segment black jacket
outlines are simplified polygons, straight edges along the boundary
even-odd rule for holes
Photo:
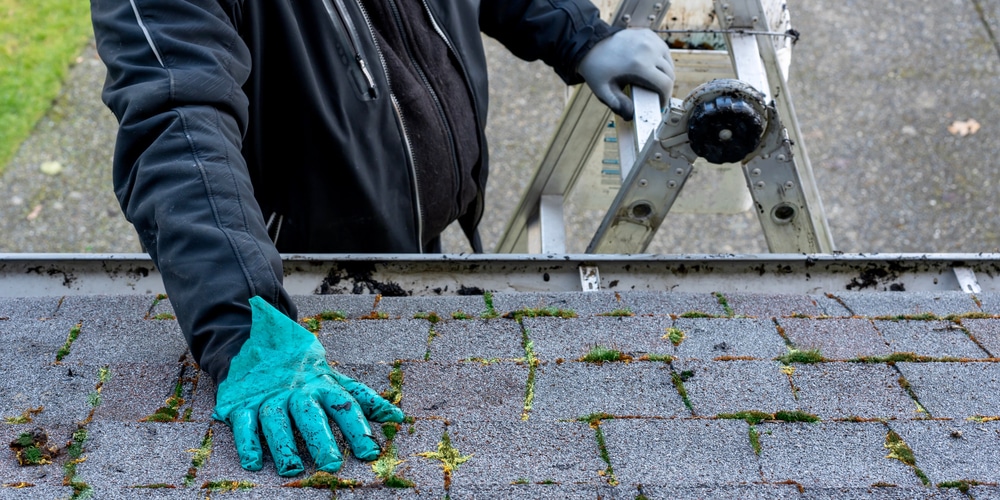
[[[165,286],[194,357],[218,381],[224,380],[230,361],[250,333],[249,297],[259,295],[295,319],[296,308],[283,288],[280,252],[409,253],[422,251],[420,216],[409,140],[366,14],[356,0],[177,0],[91,0],[98,50],[109,71],[102,97],[121,123],[114,155],[114,188],[122,209],[163,276]],[[463,227],[471,239],[483,209],[483,195],[488,169],[484,130],[487,113],[487,72],[480,32],[496,38],[521,59],[546,61],[568,84],[581,83],[574,69],[589,49],[612,32],[588,0],[394,0],[420,3],[457,60],[475,108],[480,154],[469,175],[476,181],[474,201],[461,209]],[[277,248],[271,239],[280,231]]]

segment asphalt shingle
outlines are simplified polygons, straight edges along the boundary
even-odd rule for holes
[[[880,423],[765,423],[757,426],[761,448],[760,465],[764,478],[771,483],[790,480],[802,485],[807,491],[811,488],[867,488],[879,483],[884,483],[907,487],[916,487],[922,484],[911,468],[897,460],[886,458],[885,440],[888,430]]]
[[[323,321],[318,335],[336,369],[381,392],[393,388],[392,371],[401,371],[402,408],[415,420],[401,425],[392,442],[400,461],[395,474],[415,483],[416,488],[389,489],[368,464],[348,456],[338,478],[354,488],[338,490],[337,498],[515,498],[543,496],[646,498],[782,498],[802,492],[804,498],[962,498],[958,486],[968,485],[987,498],[995,492],[993,469],[990,462],[996,445],[1000,367],[981,350],[980,362],[844,362],[831,359],[885,355],[901,349],[956,357],[996,343],[996,319],[898,321],[861,319],[784,314],[817,298],[764,297],[759,318],[683,318],[670,311],[720,305],[715,294],[663,294],[660,313],[618,317],[587,314],[568,319],[539,317],[428,321],[410,315],[432,307],[446,311],[466,308],[470,297],[412,302],[403,297],[384,303],[387,319]],[[30,424],[0,425],[8,442],[25,429],[41,426],[56,444],[65,445],[80,424],[89,432],[77,476],[98,498],[330,498],[331,491],[285,487],[315,470],[306,456],[307,473],[295,478],[278,477],[266,452],[264,471],[250,472],[240,468],[228,427],[211,419],[216,387],[206,374],[197,372],[173,320],[144,320],[152,296],[117,303],[117,297],[72,302],[67,310],[76,314],[43,320],[52,301],[24,301],[0,322],[1,351],[23,362],[0,366],[0,417],[11,419],[42,405]],[[71,494],[62,484],[65,455],[51,465],[34,468],[16,467],[9,449],[0,465],[0,484],[31,483],[29,488],[0,487],[1,498]],[[564,306],[599,312],[610,305],[635,312],[636,296],[653,305],[656,293],[642,292],[582,299],[561,295]],[[752,426],[741,419],[715,419],[720,412],[799,410],[820,416],[821,424],[766,421]],[[914,449],[917,464],[933,481],[956,487],[924,488],[912,467],[886,457],[885,438],[891,427]],[[354,304],[359,316],[370,314],[374,296],[322,296],[302,310],[317,313]],[[456,453],[470,457],[447,480],[440,462],[420,454],[437,453],[446,428]],[[789,351],[782,332],[796,349],[819,348],[826,361],[785,365],[773,359]],[[179,383],[181,398],[178,422],[142,422],[174,395]],[[577,361],[595,344],[622,350],[632,358],[600,363]],[[194,451],[212,427],[209,459],[187,479]],[[53,362],[78,319],[82,329],[62,363]],[[951,421],[924,421],[911,392],[930,415]],[[684,335],[675,347],[666,328],[678,328]],[[163,483],[175,488],[132,488]],[[376,423],[372,430],[383,443],[382,429]],[[755,454],[750,429],[762,448]],[[599,435],[612,467],[607,469]],[[164,300],[153,311],[169,310]],[[243,489],[225,490],[241,480]],[[679,385],[693,410],[686,408]]]

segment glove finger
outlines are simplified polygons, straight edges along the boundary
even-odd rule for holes
[[[229,417],[229,421],[234,437],[234,442],[241,466],[246,470],[257,471],[263,467],[263,457],[261,445],[258,434],[258,420],[256,410],[243,408],[232,412]]]
[[[287,397],[283,395],[266,401],[261,405],[259,416],[263,432],[279,475],[288,477],[301,473],[304,469],[302,462],[297,452],[287,407]]]
[[[368,386],[338,372],[333,371],[333,375],[338,384],[350,393],[358,403],[367,419],[378,422],[391,422],[402,423],[405,417],[403,411],[398,407],[382,397],[375,391]]]
[[[658,61],[655,65],[656,68],[667,76],[673,82],[675,79],[674,65],[672,60],[668,57]]]
[[[330,473],[335,473],[340,469],[343,463],[343,458],[338,448],[329,425],[329,421],[327,415],[318,401],[310,395],[304,395],[300,393],[292,398],[290,402],[290,413],[318,469]]]
[[[373,436],[371,428],[358,403],[347,390],[336,384],[323,392],[322,399],[323,407],[331,418],[336,422],[348,443],[354,455],[363,460],[374,460],[381,452],[381,448]]]

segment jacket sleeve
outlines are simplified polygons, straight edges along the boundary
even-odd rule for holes
[[[133,224],[144,247],[163,276],[164,285],[195,360],[220,383],[226,376],[230,359],[236,355],[249,334],[251,317],[248,299],[257,294],[294,319],[297,313],[282,285],[282,266],[279,254],[268,237],[241,151],[241,140],[248,123],[248,101],[241,88],[250,72],[250,55],[236,28],[240,14],[239,0],[91,0],[91,11],[98,51],[108,70],[102,98],[120,121],[113,164],[114,189],[126,218]]]
[[[601,19],[599,10],[587,0],[482,0],[480,7],[480,28],[483,33],[498,40],[516,56],[529,61],[540,59],[554,68],[558,75],[568,84],[582,83],[583,79],[575,72],[578,64],[594,45],[619,29],[610,27]]]

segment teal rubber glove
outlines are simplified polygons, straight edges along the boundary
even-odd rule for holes
[[[304,439],[318,470],[334,473],[341,468],[343,458],[330,427],[329,419],[333,419],[340,428],[354,455],[363,460],[375,460],[381,452],[368,421],[403,422],[403,412],[368,387],[331,369],[327,363],[324,349],[315,336],[259,297],[254,297],[249,300],[252,308],[252,325],[249,339],[231,361],[228,376],[218,387],[214,418],[228,424],[233,432],[236,448],[243,468],[253,471],[262,469],[263,458],[258,426],[262,430],[280,476],[294,476],[305,470],[293,437],[292,421]]]
[[[596,44],[584,57],[578,65],[577,72],[586,82],[596,96],[615,113],[628,120],[633,119],[634,105],[624,90],[625,86],[630,85],[642,87],[659,94],[661,105],[668,103],[672,93],[675,78],[673,61],[667,43],[650,29],[633,28],[621,30]]]

